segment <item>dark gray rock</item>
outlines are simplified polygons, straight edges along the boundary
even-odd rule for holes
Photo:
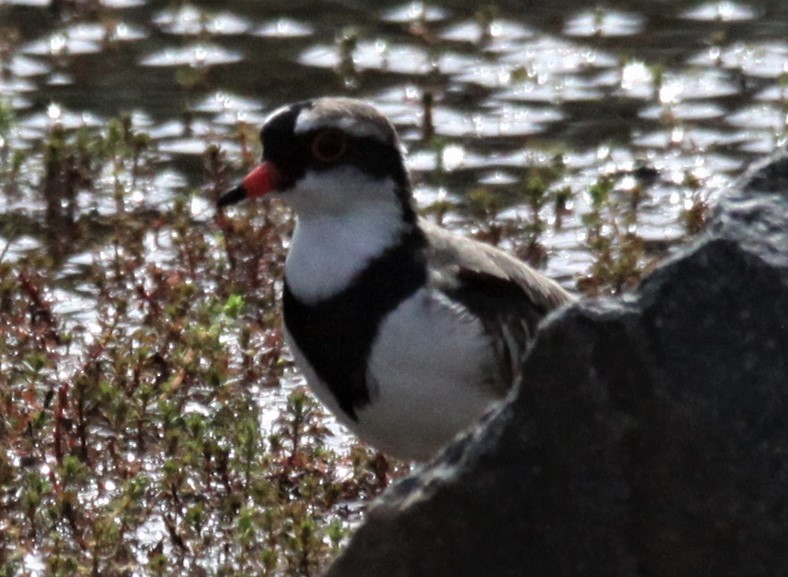
[[[328,577],[544,576],[769,577],[788,574],[788,207],[788,155],[749,175],[746,183],[722,198],[708,234],[693,247],[666,263],[643,282],[636,295],[623,301],[586,301],[556,314],[546,323],[524,368],[528,384],[466,439],[453,446],[421,473],[393,487],[373,509],[345,552],[328,571]]]

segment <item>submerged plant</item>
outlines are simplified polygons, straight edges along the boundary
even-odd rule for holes
[[[614,181],[610,178],[603,177],[589,188],[591,210],[581,216],[586,229],[585,247],[595,259],[590,269],[590,274],[581,281],[581,289],[590,294],[609,293],[617,294],[636,285],[645,269],[645,255],[644,244],[634,228],[635,211],[622,209],[621,203],[614,198]]]
[[[58,260],[46,250],[0,260],[0,510],[0,574],[23,574],[39,558],[50,575],[126,575],[131,566],[152,575],[317,573],[337,551],[359,514],[361,497],[377,494],[384,486],[373,459],[358,460],[367,450],[333,446],[326,418],[315,402],[298,389],[277,394],[288,398],[287,405],[265,406],[266,388],[279,388],[289,362],[284,355],[276,303],[286,238],[292,226],[292,215],[280,207],[253,207],[232,219],[220,216],[214,222],[196,223],[187,194],[155,209],[126,202],[131,197],[143,198],[153,154],[148,137],[120,118],[102,130],[52,131],[45,146],[30,156],[29,170],[37,170],[44,195],[32,209],[55,214],[43,220],[43,227],[79,227],[81,238],[61,243]],[[85,252],[76,291],[90,297],[91,306],[74,317],[62,309],[60,262],[78,251]],[[76,189],[90,190],[96,204],[116,206],[109,216],[71,201]],[[210,162],[218,185],[226,169],[222,155],[212,150]]]

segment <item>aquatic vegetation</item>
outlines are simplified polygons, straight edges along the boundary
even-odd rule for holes
[[[711,191],[724,185],[752,159],[785,144],[788,97],[784,39],[770,40],[742,13],[730,33],[751,34],[740,39],[712,34],[699,48],[697,30],[719,30],[727,20],[697,13],[651,16],[599,10],[569,14],[540,11],[544,27],[498,6],[463,12],[414,1],[378,15],[341,6],[314,7],[314,21],[301,22],[304,13],[247,7],[248,13],[215,12],[188,3],[167,9],[145,2],[82,1],[2,4],[3,32],[0,42],[0,527],[0,575],[315,575],[340,550],[371,499],[409,468],[357,445],[302,389],[283,342],[278,305],[283,262],[293,225],[292,213],[276,203],[251,203],[217,215],[214,200],[261,156],[256,134],[265,115],[282,102],[337,92],[371,100],[395,120],[408,154],[417,196],[426,217],[512,250],[579,295],[619,294],[630,289],[660,258],[704,228]],[[682,20],[692,21],[687,39],[679,33]]]
[[[337,441],[321,408],[297,386],[272,396],[288,366],[273,298],[292,217],[280,208],[256,208],[239,218],[196,223],[187,196],[155,210],[126,207],[117,191],[119,181],[140,187],[151,158],[141,152],[149,141],[122,119],[102,130],[50,133],[35,165],[42,173],[41,229],[60,232],[42,235],[55,251],[8,254],[0,263],[0,499],[4,513],[0,550],[4,575],[40,566],[47,574],[64,575],[87,568],[103,575],[123,574],[130,565],[143,565],[153,574],[188,573],[198,567],[216,574],[277,574],[283,570],[312,575],[342,544],[364,501],[389,483],[381,464],[360,447],[345,448],[346,441]],[[80,188],[88,188],[99,206],[105,197],[115,209],[103,224],[94,208],[83,209],[74,200]],[[86,298],[74,311],[65,311],[61,287],[65,281]],[[76,255],[81,263],[76,279],[67,279],[60,264]],[[225,170],[215,149],[209,149],[205,159],[217,179]]]

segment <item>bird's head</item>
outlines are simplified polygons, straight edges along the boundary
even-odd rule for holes
[[[410,183],[398,137],[391,122],[374,107],[353,99],[328,97],[292,104],[278,109],[267,118],[261,131],[263,162],[250,173],[239,186],[219,198],[218,205],[224,207],[250,197],[277,196],[288,202],[299,215],[322,214],[342,215],[378,205],[390,208],[396,206],[406,222],[415,220]]]

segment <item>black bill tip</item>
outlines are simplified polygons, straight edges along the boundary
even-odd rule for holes
[[[240,185],[223,194],[217,201],[217,207],[222,208],[239,202],[243,200],[247,197],[247,191],[243,185]]]

